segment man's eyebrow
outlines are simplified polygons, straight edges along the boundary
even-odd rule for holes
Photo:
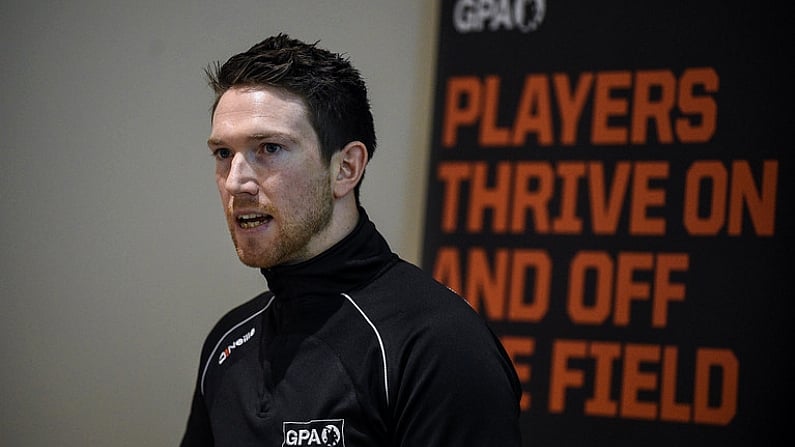
[[[249,142],[258,141],[265,139],[273,138],[277,138],[290,141],[291,142],[295,142],[296,140],[294,137],[288,134],[279,132],[272,132],[268,133],[258,133],[252,134],[246,137]],[[207,141],[208,146],[221,146],[226,144],[223,139],[214,137],[210,137]]]

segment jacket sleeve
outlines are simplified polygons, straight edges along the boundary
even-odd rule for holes
[[[179,447],[212,447],[214,443],[208,412],[202,395],[199,381],[201,377],[201,372],[199,372],[186,428],[181,442]]]
[[[521,388],[511,361],[497,338],[480,318],[456,312],[456,315],[438,315],[432,326],[415,335],[404,352],[404,357],[392,407],[396,433],[394,435],[399,446],[455,447],[484,447],[488,446],[517,447],[522,446],[519,424]]]

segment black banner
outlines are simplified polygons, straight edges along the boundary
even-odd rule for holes
[[[793,298],[792,231],[792,52],[788,49],[794,33],[783,8],[749,2],[704,1],[686,2],[495,0],[450,0],[442,2],[423,264],[438,279],[460,293],[489,320],[510,353],[524,386],[522,428],[526,446],[574,446],[763,445],[788,429],[793,393],[788,379],[793,375],[790,302]]]

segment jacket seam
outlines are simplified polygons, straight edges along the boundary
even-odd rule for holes
[[[201,377],[200,390],[201,388],[201,394],[204,398],[204,388],[206,375],[212,360],[219,347],[225,338],[231,333],[240,327],[267,310],[275,298],[273,295],[263,308],[241,321],[225,332],[219,339],[207,358],[203,370]]]
[[[387,406],[390,406],[388,371],[386,352],[382,337],[379,331],[375,325],[367,315],[355,301],[351,296],[346,293],[341,294],[352,304],[370,326],[375,333],[379,346],[382,358],[383,374],[385,397]]]

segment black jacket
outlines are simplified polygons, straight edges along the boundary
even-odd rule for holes
[[[323,254],[300,264],[263,269],[270,290],[231,311],[218,322],[204,343],[195,394],[182,446],[335,446],[512,447],[521,445],[518,425],[520,386],[509,358],[481,317],[464,300],[420,270],[396,256],[363,212],[358,225],[351,234]]]

